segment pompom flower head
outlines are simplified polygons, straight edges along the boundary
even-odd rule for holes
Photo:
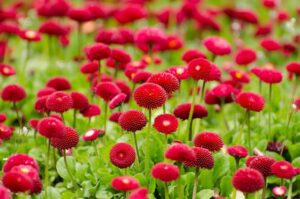
[[[58,91],[62,91],[71,89],[71,83],[64,77],[54,77],[50,79],[49,79],[47,83],[46,84],[47,87],[53,88]]]
[[[214,160],[211,152],[207,149],[200,147],[192,147],[192,149],[194,152],[195,158],[191,160],[188,160],[184,161],[184,165],[189,167],[193,167],[207,169],[212,169],[214,165]]]
[[[149,109],[155,109],[162,106],[166,101],[167,99],[167,94],[165,90],[160,86],[156,84],[152,83],[145,83],[136,88],[133,94],[134,99],[138,105],[144,108]]]
[[[153,177],[160,180],[164,182],[170,182],[176,180],[179,176],[179,169],[178,167],[174,165],[169,163],[165,163],[161,162],[162,163],[158,163],[152,167],[151,173]]]
[[[20,86],[16,84],[11,84],[4,87],[1,93],[1,97],[4,101],[13,102],[18,102],[22,100],[26,97],[26,93],[24,89]]]
[[[96,43],[98,44],[94,44],[90,46],[89,46],[85,49],[86,55],[90,61],[97,61],[108,58],[110,56],[111,52],[110,48],[106,45],[101,43]]]
[[[237,146],[231,146],[227,148],[227,150],[228,154],[238,159],[243,158],[244,158],[248,155],[248,151],[245,147],[236,145]]]
[[[161,115],[160,115],[155,118],[153,126],[158,132],[166,134],[170,134],[176,131],[178,127],[178,123],[177,119],[174,115],[170,114],[163,114]]]
[[[47,117],[42,119],[38,122],[38,124],[37,129],[39,133],[43,136],[47,138],[61,138],[64,136],[65,132],[65,128],[63,123],[59,120],[55,118],[51,117]]]
[[[130,191],[135,189],[139,187],[140,185],[138,181],[134,178],[130,176],[120,176],[112,179],[111,185],[115,190],[122,191]]]
[[[141,112],[137,110],[129,110],[121,114],[118,121],[120,125],[123,129],[127,131],[134,132],[138,131],[145,127],[147,120],[146,116]]]
[[[257,156],[250,162],[248,167],[251,168],[258,170],[264,177],[268,177],[268,176],[272,175],[271,168],[271,167],[275,162],[276,161],[272,158],[267,156]]]
[[[170,73],[165,72],[161,72],[161,73],[154,74],[149,77],[147,81],[148,82],[154,83],[159,85],[164,88],[167,93],[170,94],[179,89],[179,82],[177,78],[173,75]]]
[[[46,107],[51,111],[58,112],[58,113],[62,113],[67,111],[73,107],[73,101],[71,96],[67,93],[62,91],[57,91],[59,92],[55,92],[48,96],[46,103]]]
[[[178,105],[174,110],[174,112],[173,112],[176,117],[181,119],[182,120],[187,120],[189,116],[189,114],[191,107],[191,103],[185,103]],[[193,114],[192,112],[192,117],[193,119],[198,118],[203,118],[207,116],[208,114],[208,112],[205,107],[204,107],[199,104],[195,104]]]
[[[70,149],[78,144],[79,140],[79,136],[75,129],[74,129],[70,127],[65,127],[65,133],[63,137],[61,138],[51,138],[51,142],[50,142],[52,146],[58,149],[63,150]]]
[[[106,133],[102,130],[98,129],[90,129],[84,133],[82,137],[84,141],[92,141],[96,140],[99,136],[102,136]]]
[[[241,93],[237,95],[236,100],[237,103],[242,107],[250,111],[260,112],[264,107],[264,98],[261,96],[255,93],[251,92],[241,92]]]
[[[227,41],[222,38],[214,36],[212,36],[205,39],[204,39],[203,43],[204,45],[212,54],[222,56],[222,55],[226,55],[231,53],[231,48]]]
[[[134,162],[136,158],[135,151],[133,147],[129,144],[125,143],[117,143],[111,148],[110,153],[110,160],[114,166],[121,168],[126,168],[132,165]]]
[[[111,82],[100,82],[96,87],[96,95],[98,96],[107,102],[111,100],[118,94],[121,92],[118,86],[115,84]]]
[[[13,154],[7,159],[3,166],[3,172],[8,172],[14,167],[20,165],[28,165],[34,168],[38,171],[39,171],[39,167],[37,161],[33,158],[30,156],[26,154]]]
[[[296,174],[294,167],[288,162],[283,160],[282,161],[278,161],[273,164],[272,164],[271,168],[271,172],[276,176],[279,178],[288,179],[289,179],[293,178]]]
[[[254,50],[249,48],[245,48],[240,50],[239,50],[236,55],[235,58],[235,62],[239,65],[240,65],[244,66],[252,63],[255,62],[256,58],[257,58],[256,54]]]
[[[206,59],[200,58],[196,59],[194,59],[190,62],[188,64],[188,72],[190,76],[191,77],[195,80],[197,81],[201,79],[205,79],[209,74],[211,70],[212,66],[211,62]]]
[[[240,191],[244,193],[254,193],[260,190],[264,187],[264,183],[265,184],[263,175],[258,171],[254,169],[248,168],[241,168],[243,169],[238,169],[234,174],[232,179],[232,183],[235,188]]]
[[[174,142],[165,152],[165,157],[172,160],[179,161],[177,162],[191,161],[195,159],[195,155],[193,150],[187,145],[186,144],[178,143]]]
[[[194,139],[194,142],[195,146],[205,148],[211,151],[218,151],[222,148],[224,143],[223,142],[222,138],[217,134],[213,132],[204,132],[197,134]]]

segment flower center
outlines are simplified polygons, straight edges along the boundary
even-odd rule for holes
[[[163,126],[169,126],[170,125],[170,121],[165,120],[164,122],[163,120]]]
[[[33,31],[29,31],[31,30],[27,31],[26,31],[25,35],[27,38],[31,38],[31,39],[35,37],[36,35],[37,34]]]

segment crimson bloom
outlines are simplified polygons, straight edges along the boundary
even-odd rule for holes
[[[260,112],[264,107],[264,98],[261,96],[255,93],[251,92],[241,92],[241,93],[237,95],[236,100],[237,103],[242,107],[246,109],[251,111]]]
[[[72,92],[70,95],[72,99],[73,103],[72,109],[73,108],[77,110],[81,110],[85,109],[89,106],[88,99],[85,95],[79,92]]]
[[[43,136],[47,138],[60,138],[64,137],[65,132],[65,128],[63,123],[59,120],[55,118],[51,117],[47,117],[42,119],[38,122],[38,124],[37,129],[39,133]]]
[[[3,140],[9,140],[12,135],[13,132],[12,129],[3,124],[0,124],[0,139]]]
[[[203,132],[198,134],[197,134],[194,139],[194,144],[195,146],[205,148],[209,150],[214,152],[215,151],[220,151],[224,144],[222,139],[218,134],[211,132]]]
[[[248,151],[245,147],[236,145],[237,146],[231,146],[227,148],[227,153],[232,156],[239,159],[242,158],[246,157],[248,155]]]
[[[47,109],[48,109],[55,112],[62,113],[67,111],[73,107],[73,102],[72,98],[69,94],[62,91],[58,91],[53,93],[47,98],[46,105]]]
[[[160,180],[164,182],[170,182],[175,180],[179,177],[180,171],[179,173],[179,168],[175,165],[169,163],[165,163],[161,162],[156,164],[152,167],[151,173],[153,177]]]
[[[178,143],[174,142],[165,152],[165,157],[172,160],[179,161],[177,162],[191,161],[195,159],[195,155],[193,150],[187,145],[186,144]]]
[[[276,197],[281,197],[285,196],[287,192],[287,188],[284,186],[276,186],[278,187],[274,187],[272,190],[273,195]]]
[[[133,177],[129,176],[120,176],[112,179],[111,185],[115,190],[122,191],[130,191],[135,189],[139,187],[140,185],[138,181]]]
[[[2,180],[3,185],[9,189],[11,191],[15,193],[18,192],[29,192],[34,188],[34,184],[30,177],[27,175],[23,173],[19,172],[8,172],[3,175]]]
[[[115,83],[109,82],[100,82],[96,87],[96,95],[98,96],[107,102],[111,100],[117,95],[121,92],[119,88]]]
[[[12,199],[11,192],[6,188],[2,185],[0,185],[0,197],[3,199]]]
[[[145,188],[139,188],[137,189],[130,193],[132,194],[129,195],[129,199],[147,199],[148,189],[144,187]]]
[[[212,54],[222,56],[222,55],[226,55],[231,53],[231,48],[227,41],[222,38],[214,36],[212,36],[203,40],[203,44]]]
[[[102,130],[98,129],[90,129],[84,133],[82,137],[84,141],[92,141],[96,140],[99,136],[102,136],[106,133]]]
[[[126,168],[132,165],[134,162],[136,158],[135,151],[133,147],[129,144],[125,143],[117,143],[111,148],[110,153],[110,159],[113,165],[120,168]]]
[[[191,62],[193,59],[202,58],[206,59],[207,58],[204,53],[203,53],[197,49],[188,49],[182,56],[182,60],[183,60],[187,63]]]
[[[155,74],[154,74],[149,77],[147,81],[148,82],[154,83],[159,85],[163,88],[165,89],[166,93],[170,94],[174,92],[179,89],[179,82],[177,78],[173,75],[169,73],[163,72]]]
[[[0,62],[0,72],[2,75],[7,77],[8,76],[12,76],[16,74],[16,73],[15,69],[11,66],[6,64],[1,64]]]
[[[197,81],[201,79],[203,79],[208,76],[210,72],[212,67],[212,63],[206,59],[200,58],[196,59],[194,59],[190,62],[188,64],[188,72],[191,77],[195,80]]]
[[[261,69],[258,75],[259,79],[264,82],[269,84],[273,84],[280,83],[282,80],[283,76],[281,72],[275,69],[271,69],[265,68],[263,69]]]
[[[67,14],[69,18],[70,18],[80,23],[86,22],[92,20],[93,18],[93,16],[89,9],[84,7],[85,8],[70,8]]]
[[[40,25],[39,32],[46,34],[50,36],[61,36],[66,34],[66,29],[62,25],[55,21],[50,20],[45,22]]]
[[[54,77],[48,80],[46,84],[47,87],[53,88],[58,91],[62,91],[71,89],[71,83],[64,77],[56,76],[58,77]]]
[[[64,137],[56,138],[51,138],[50,142],[53,147],[62,150],[71,149],[71,148],[76,146],[78,144],[79,140],[79,136],[75,129],[74,129],[70,127],[65,127],[65,132],[63,136]]]
[[[41,40],[41,36],[40,33],[32,30],[22,30],[24,31],[20,31],[19,34],[19,35],[21,38],[30,42],[36,42]]]
[[[2,100],[10,102],[18,102],[24,99],[26,96],[27,95],[23,87],[20,86],[16,84],[8,84],[10,85],[6,85],[3,89],[1,95]]]
[[[181,119],[182,120],[187,120],[189,116],[190,108],[191,110],[191,103],[185,103],[178,105],[174,110],[173,112],[176,117]],[[199,104],[195,104],[193,114],[192,112],[192,117],[193,119],[198,118],[202,118],[207,117],[208,113],[208,112],[205,107],[204,107]]]
[[[110,109],[114,109],[115,108],[121,104],[126,100],[127,95],[123,93],[120,93],[118,94],[110,101],[109,106]]]
[[[271,168],[271,167],[275,162],[276,161],[272,158],[267,156],[256,156],[255,158],[251,160],[248,167],[251,168],[258,170],[261,174],[265,177],[272,175]]]
[[[271,168],[271,172],[276,176],[279,178],[288,179],[289,179],[293,178],[296,174],[294,167],[288,162],[284,160],[280,161],[278,161],[273,164],[272,164]]]
[[[163,114],[158,116],[157,116],[154,121],[153,127],[159,132],[165,134],[170,134],[176,131],[178,127],[178,123],[177,119],[174,115],[170,114]]]
[[[235,62],[239,65],[247,65],[254,62],[255,61],[257,57],[255,51],[253,49],[247,48],[243,48],[245,49],[240,49],[235,56]]]
[[[195,158],[191,160],[188,160],[184,161],[184,165],[190,167],[202,168],[207,169],[212,169],[214,165],[214,160],[211,152],[208,150],[204,148],[198,147],[192,147],[192,149],[194,152]]]
[[[30,156],[26,154],[22,154],[18,153],[16,154],[14,154],[7,158],[7,159],[3,166],[3,172],[8,172],[14,167],[20,165],[28,165],[34,168],[38,171],[39,171],[39,167],[37,161],[33,158]]]
[[[298,62],[293,62],[289,63],[286,67],[287,71],[292,74],[299,75],[300,75],[300,63]]]
[[[275,39],[269,38],[266,38],[262,39],[260,43],[261,47],[265,49],[267,51],[277,51],[281,49],[281,44],[277,41]]]
[[[156,84],[152,83],[144,83],[136,88],[133,94],[134,99],[138,105],[147,109],[154,109],[160,107],[166,102],[167,98],[167,94],[165,90],[160,86]]]
[[[111,52],[110,48],[106,45],[104,44],[98,43],[89,46],[85,48],[86,55],[90,61],[97,61],[108,58],[110,56]]]
[[[140,111],[136,110],[129,110],[123,113],[122,113],[118,120],[119,123],[122,128],[127,131],[134,132],[138,131],[145,127],[147,120],[146,116]]]
[[[178,78],[178,80],[184,80],[189,78],[189,75],[187,67],[183,66],[174,66],[170,68],[168,68],[166,72],[168,72],[174,75],[174,76]]]
[[[101,114],[101,109],[95,104],[89,104],[89,106],[85,109],[81,110],[80,113],[85,117],[90,118]]]
[[[236,171],[233,176],[232,181],[233,186],[238,190],[244,193],[252,193],[256,192],[260,190],[264,187],[265,183],[263,175],[258,171],[254,169],[248,168],[241,168]]]

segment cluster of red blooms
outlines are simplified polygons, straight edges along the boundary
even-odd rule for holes
[[[276,56],[291,57],[299,52],[300,35],[291,35],[292,40],[281,41],[275,37],[275,28],[285,25],[293,16],[281,8],[280,0],[261,0],[261,6],[273,15],[268,23],[262,22],[254,9],[240,8],[236,5],[214,8],[205,8],[200,0],[182,0],[177,6],[169,5],[158,10],[150,9],[151,0],[122,0],[118,6],[112,4],[95,1],[86,1],[77,7],[67,0],[35,0],[30,3],[20,2],[8,7],[0,7],[0,77],[5,81],[28,72],[24,66],[24,71],[14,66],[13,49],[9,42],[14,39],[20,39],[26,43],[28,60],[31,52],[30,46],[41,43],[48,38],[49,59],[55,58],[56,45],[51,46],[52,42],[59,42],[63,52],[74,47],[69,43],[74,42],[72,35],[77,28],[78,55],[73,60],[81,64],[78,69],[89,87],[82,91],[64,76],[54,76],[48,79],[44,87],[37,91],[33,107],[39,117],[30,119],[28,123],[21,106],[31,100],[32,95],[26,87],[18,84],[11,83],[3,85],[0,92],[2,101],[12,104],[12,110],[16,112],[20,135],[27,131],[26,125],[48,141],[48,155],[50,146],[58,150],[66,159],[66,151],[78,146],[81,136],[85,145],[94,144],[96,157],[100,147],[108,145],[110,151],[101,152],[101,158],[109,157],[110,164],[114,167],[106,171],[112,174],[111,186],[115,191],[125,192],[129,199],[147,199],[150,194],[161,194],[159,185],[154,191],[147,186],[148,181],[132,172],[145,169],[145,176],[162,182],[166,186],[164,191],[167,199],[169,183],[178,182],[178,195],[173,194],[180,199],[185,190],[181,185],[185,172],[195,171],[195,178],[192,199],[196,198],[198,186],[199,170],[206,169],[215,171],[215,155],[231,156],[235,159],[236,167],[231,180],[233,188],[245,194],[255,193],[268,187],[267,180],[270,176],[290,181],[292,190],[293,179],[300,174],[300,169],[285,160],[278,161],[271,157],[260,154],[252,155],[253,148],[250,142],[253,138],[254,128],[250,126],[250,115],[272,106],[272,87],[281,83],[284,79],[284,74],[277,66]],[[39,166],[36,160],[26,154],[16,153],[8,158],[3,166],[2,184],[0,186],[0,198],[8,199],[12,198],[11,193],[39,194],[42,190],[43,184],[39,174]],[[246,123],[248,127],[248,137],[243,135],[222,137],[223,132],[217,133],[206,129],[195,135],[191,134],[199,129],[200,120],[205,119],[205,125],[216,126],[215,115],[221,112],[229,133],[234,132],[239,128],[230,129],[232,124],[228,125],[224,111],[230,105],[238,107],[235,111],[239,117],[241,109],[246,111]],[[15,127],[10,126],[13,121],[7,118],[8,114],[0,113],[0,141],[7,141],[16,136]],[[296,93],[298,80],[300,75],[300,61],[289,61],[285,67],[289,80],[296,82],[292,92]],[[204,50],[188,48],[184,39],[207,30],[214,33],[200,39]],[[35,29],[23,28],[22,20],[30,17],[25,11],[32,10],[42,21]],[[289,149],[274,136],[266,148],[281,155]],[[275,178],[272,192],[275,197],[285,197],[287,189],[283,182],[279,185]],[[226,18],[230,26],[233,40],[220,36],[224,28],[218,18]],[[244,31],[249,29],[256,39],[257,49],[249,46],[242,38]],[[294,97],[286,131],[288,131],[293,112],[300,111],[300,100]],[[128,137],[119,139],[112,133],[116,128],[119,132],[133,134],[134,144],[130,144]],[[153,143],[166,148],[162,157],[149,151]],[[181,99],[183,90],[191,86],[192,103]],[[241,145],[225,146],[233,140],[242,138],[249,142],[247,148]],[[259,80],[259,91],[253,92],[248,90],[254,78]],[[78,116],[88,119],[88,126],[75,127]],[[262,89],[265,83],[269,86],[269,98],[265,99]],[[48,183],[48,156],[47,156],[43,180]],[[65,161],[65,166],[75,189],[77,184]],[[150,24],[154,21],[163,26],[138,26],[146,21]],[[173,65],[163,68],[168,58],[171,63],[181,61],[181,65]],[[73,110],[73,127],[65,118]],[[262,58],[271,62],[261,66],[256,66]],[[271,133],[271,123],[275,117],[269,111],[269,129]],[[190,134],[180,129],[187,121]],[[89,39],[90,44],[81,45],[83,35]],[[144,139],[135,135],[142,131],[148,131]],[[104,117],[104,125],[96,120],[100,115]],[[164,145],[159,138],[164,134],[166,140]],[[222,60],[228,57],[232,60],[228,63]],[[104,135],[103,143],[96,140]],[[240,162],[245,157],[245,166]],[[191,93],[187,90],[187,100]],[[117,24],[115,28],[109,25]],[[296,14],[300,15],[300,8]],[[178,59],[178,52],[182,53]],[[152,131],[158,132],[155,136]]]

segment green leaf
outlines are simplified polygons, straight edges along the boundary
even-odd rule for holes
[[[71,180],[71,178],[68,172],[65,164],[64,159],[62,156],[57,162],[56,167],[58,173],[62,178],[67,180]],[[72,174],[74,175],[75,173],[75,165],[76,163],[74,157],[70,156],[67,156],[66,159],[67,163],[71,173]]]
[[[205,190],[201,190],[201,191],[197,193],[197,198],[205,199],[209,199],[214,196],[214,191],[210,189],[203,189]]]
[[[218,153],[214,155],[214,160],[215,164],[213,170],[213,178],[215,184],[222,176],[224,176],[228,171],[229,173],[230,164],[229,157],[223,153],[221,152]]]
[[[227,175],[223,177],[220,184],[221,194],[223,196],[229,196],[233,189],[231,181],[231,176]]]

